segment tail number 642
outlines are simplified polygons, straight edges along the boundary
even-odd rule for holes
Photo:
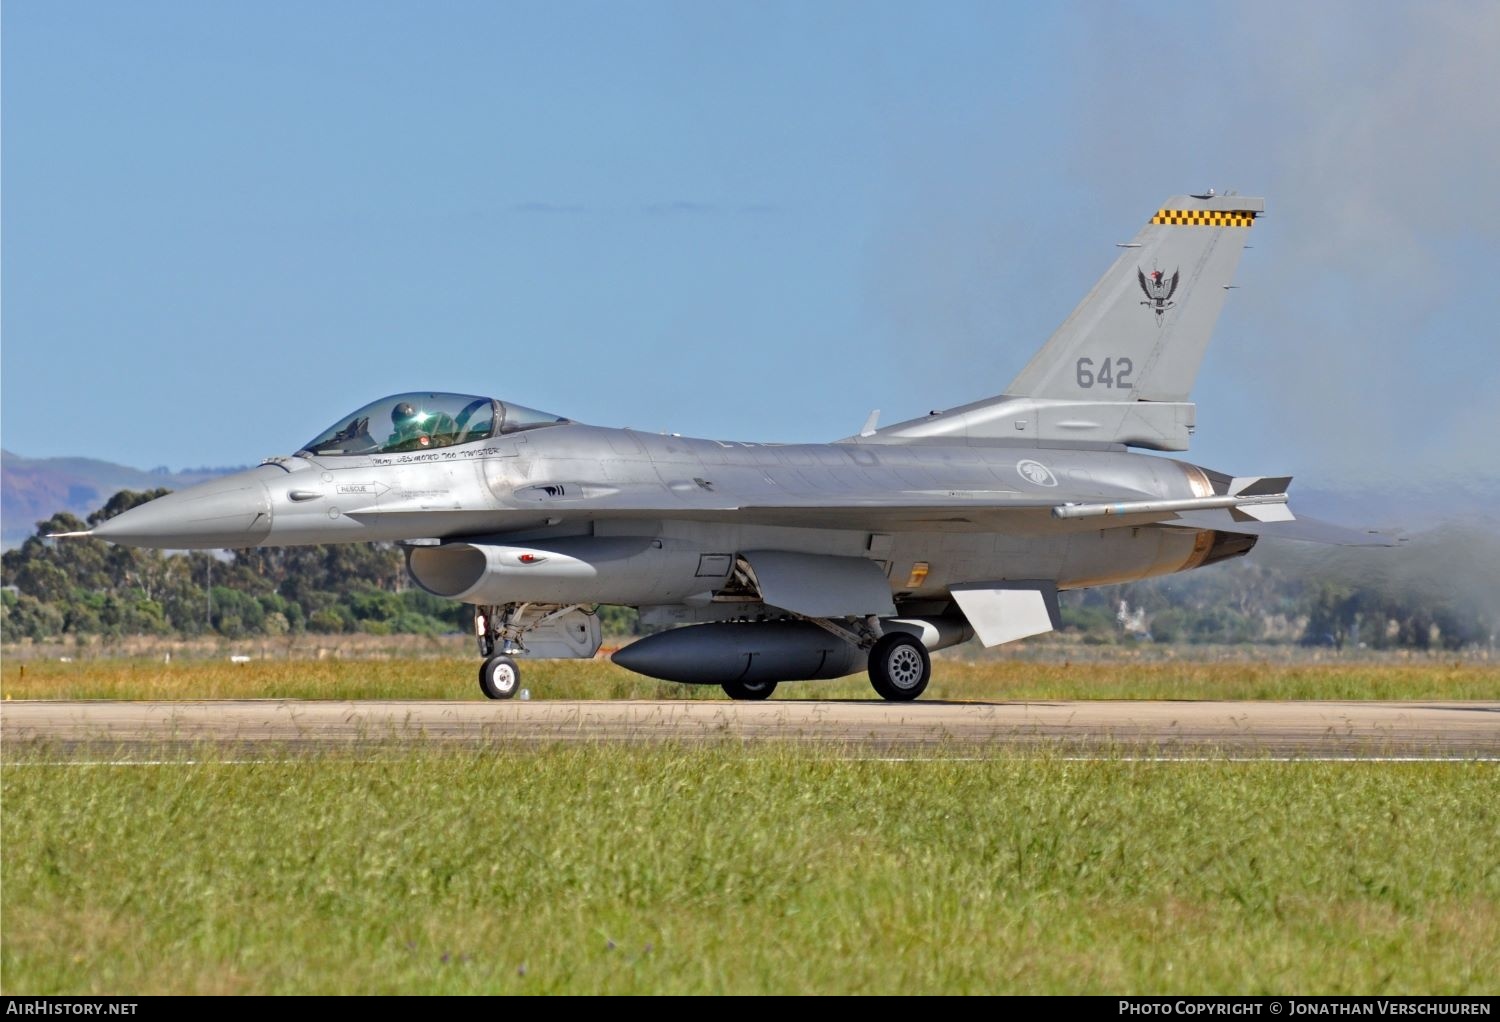
[[[1096,385],[1107,388],[1128,389],[1131,385],[1129,378],[1134,368],[1132,360],[1127,357],[1104,358],[1096,372],[1094,368],[1095,364],[1093,359],[1085,357],[1078,359],[1076,369],[1076,380],[1080,388],[1089,389]]]

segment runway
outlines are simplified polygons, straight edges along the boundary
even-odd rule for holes
[[[958,754],[1000,747],[1049,750],[1062,754],[1164,757],[1500,759],[1500,702],[1444,702],[1088,701],[1005,703],[767,701],[512,701],[508,702],[404,701],[339,702],[250,700],[173,702],[9,701],[0,704],[0,735],[8,760],[38,747],[77,757],[114,750],[123,756],[208,742],[270,752],[273,746],[319,749],[361,749],[393,743],[456,743],[503,748],[561,743],[780,742],[841,747],[853,755]]]

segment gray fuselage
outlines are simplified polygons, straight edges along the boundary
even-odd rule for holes
[[[1199,497],[1212,492],[1207,472],[1179,461],[1117,449],[1071,450],[996,443],[917,442],[780,445],[715,441],[566,423],[435,450],[383,455],[292,456],[160,499],[101,525],[97,536],[138,545],[236,547],[392,540],[427,545],[479,537],[491,542],[544,541],[593,536],[658,540],[657,549],[680,558],[681,566],[592,580],[588,593],[551,590],[514,597],[552,603],[693,604],[715,590],[729,571],[699,573],[700,556],[759,549],[866,558],[882,563],[897,604],[945,599],[949,585],[977,580],[1047,579],[1066,589],[1113,583],[1193,568],[1214,559],[1217,532],[1153,525],[1101,528],[1092,521],[1060,522],[1049,511],[1059,503]],[[492,592],[467,601],[500,603]]]

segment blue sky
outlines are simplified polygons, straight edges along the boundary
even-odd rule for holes
[[[433,388],[491,394],[596,423],[739,439],[822,440],[852,434],[876,406],[886,422],[1000,392],[1165,196],[1213,185],[1268,197],[1196,391],[1200,429],[1191,459],[1235,472],[1298,472],[1346,482],[1500,474],[1500,344],[1494,279],[1500,267],[1500,5],[1489,3],[1152,4],[610,3],[101,3],[10,0],[3,6],[3,445],[27,456],[85,454],[141,466],[239,464],[290,451],[347,411],[387,392]]]

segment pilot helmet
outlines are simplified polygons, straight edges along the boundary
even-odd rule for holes
[[[392,422],[399,426],[406,424],[417,417],[417,412],[413,405],[409,402],[402,401],[393,407],[392,414]]]

